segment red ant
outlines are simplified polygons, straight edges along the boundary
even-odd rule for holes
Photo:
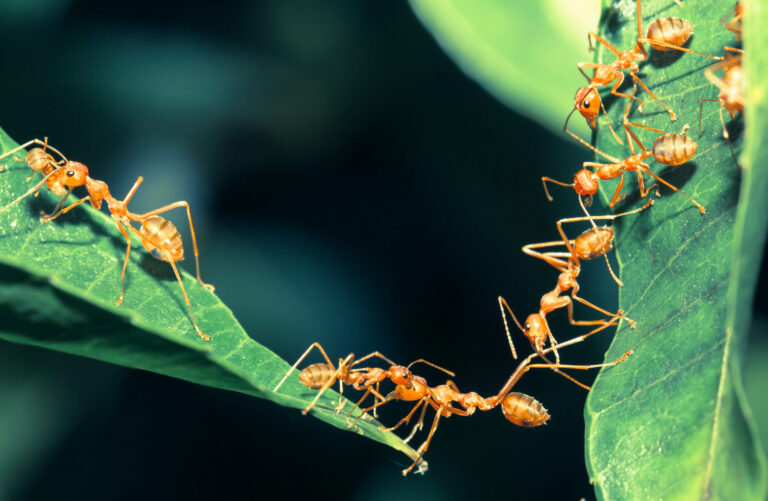
[[[558,309],[566,308],[570,325],[605,325],[609,320],[575,320],[573,314],[573,299],[609,317],[616,317],[628,321],[632,329],[636,326],[635,322],[624,315],[622,309],[615,313],[611,313],[578,296],[579,286],[577,279],[580,273],[580,260],[592,259],[602,255],[607,258],[606,253],[612,248],[613,228],[595,226],[593,220],[610,220],[640,212],[653,204],[654,200],[650,200],[638,209],[615,215],[561,219],[557,223],[558,231],[562,237],[561,241],[546,242],[526,245],[522,250],[527,254],[542,260],[556,268],[560,273],[556,287],[541,297],[539,312],[528,315],[524,325],[520,324],[504,297],[498,296],[499,305],[512,354],[517,359],[516,352],[510,333],[505,310],[510,314],[518,327],[529,340],[534,350],[539,354],[543,353],[543,348],[548,339],[553,347],[558,346],[546,319],[546,315]],[[590,220],[594,226],[573,240],[568,240],[561,226],[566,223],[586,221]],[[568,252],[540,252],[534,249],[565,245]],[[623,285],[613,272],[608,262],[609,270],[619,285]],[[556,360],[559,363],[559,352],[554,348]],[[569,290],[571,291],[570,297],[561,295]]]
[[[643,174],[645,173],[660,183],[688,198],[699,210],[702,215],[706,212],[705,208],[689,196],[651,171],[649,165],[643,161],[652,155],[657,162],[667,165],[678,165],[686,162],[695,154],[697,146],[693,140],[683,134],[689,126],[684,126],[682,134],[670,133],[657,138],[651,151],[647,151],[637,137],[629,128],[631,126],[643,128],[662,133],[663,131],[627,121],[631,101],[624,113],[624,126],[632,155],[622,160],[613,157],[574,135],[577,140],[590,149],[613,163],[584,162],[582,169],[575,174],[573,183],[564,183],[548,177],[541,177],[547,199],[553,201],[545,183],[550,182],[561,186],[572,187],[580,197],[585,195],[590,200],[593,195],[597,193],[599,180],[606,180],[619,177],[619,183],[608,205],[612,207],[625,196],[619,196],[625,182],[625,172],[637,172],[638,182],[641,197],[645,198],[656,185],[655,184],[645,189]],[[634,139],[642,149],[641,153],[635,154],[634,146],[630,138]],[[596,168],[593,173],[588,167]]]
[[[741,64],[742,56],[738,55],[726,59],[707,68],[704,72],[705,77],[714,85],[719,88],[720,93],[717,99],[704,99],[700,100],[699,134],[702,133],[701,123],[704,102],[720,102],[719,114],[724,138],[728,144],[734,159],[738,163],[729,138],[729,134],[726,128],[722,110],[728,111],[731,118],[735,120],[737,111],[743,115],[744,107],[744,100],[743,91],[745,79]],[[725,73],[722,78],[717,77],[714,72],[724,69]],[[742,53],[739,49],[725,47],[728,51]]]
[[[128,230],[138,236],[145,249],[156,259],[168,262],[171,266],[179,284],[195,330],[205,341],[211,338],[202,332],[197,325],[182,280],[175,263],[184,259],[181,236],[173,224],[158,215],[176,208],[185,207],[187,212],[193,244],[198,282],[209,291],[214,291],[213,285],[204,283],[200,276],[198,250],[189,204],[185,201],[176,202],[143,214],[136,214],[127,210],[127,204],[143,180],[140,175],[123,200],[118,200],[112,197],[106,183],[91,178],[87,167],[81,163],[68,160],[56,150],[48,145],[46,141],[35,139],[0,156],[1,159],[31,144],[42,144],[43,148],[34,148],[27,153],[26,161],[30,168],[41,172],[42,180],[25,193],[1,209],[1,213],[32,193],[36,193],[45,184],[61,198],[52,213],[43,215],[40,222],[50,222],[88,200],[95,209],[101,208],[102,202],[106,201],[109,210],[118,229],[126,240],[127,247],[121,274],[120,296],[116,302],[118,306],[122,303],[124,295],[124,279],[131,248],[131,241]],[[66,207],[62,208],[72,189],[84,185],[89,195]],[[62,160],[57,162],[45,151],[46,147],[61,155]],[[137,222],[141,224],[140,228],[135,228],[130,222]]]
[[[306,408],[302,410],[302,414],[307,414],[314,406],[324,392],[339,380],[339,404],[334,412],[338,412],[346,405],[342,398],[343,392],[343,385],[351,385],[354,389],[367,391],[352,409],[356,408],[372,393],[377,400],[385,400],[378,390],[380,383],[387,379],[398,385],[410,385],[415,377],[410,371],[410,367],[417,363],[424,363],[442,371],[451,376],[456,376],[451,372],[423,359],[416,360],[407,366],[403,366],[396,364],[379,352],[373,352],[355,361],[355,356],[352,352],[344,359],[339,359],[338,367],[333,364],[319,342],[315,342],[304,352],[273,389],[275,393],[313,348],[318,348],[327,363],[318,363],[307,366],[299,373],[300,382],[311,389],[319,390],[315,397]],[[354,368],[357,364],[375,357],[379,358],[390,364],[390,369],[383,369],[374,367]]]
[[[643,102],[635,96],[617,91],[625,80],[623,71],[628,70],[628,74],[635,84],[639,84],[649,95],[666,109],[673,121],[678,117],[666,104],[653,94],[637,75],[639,68],[637,63],[646,60],[649,56],[643,44],[648,43],[656,50],[674,50],[701,55],[716,60],[720,60],[724,58],[701,53],[682,47],[691,35],[693,27],[690,23],[679,18],[664,18],[652,22],[645,37],[643,37],[641,10],[641,0],[637,0],[637,21],[638,33],[635,46],[631,50],[620,51],[593,31],[588,32],[589,49],[593,50],[593,38],[603,45],[616,56],[616,60],[608,64],[603,63],[581,62],[577,64],[579,70],[589,82],[588,86],[578,89],[574,99],[574,107],[565,122],[564,131],[573,137],[577,137],[567,129],[567,122],[574,110],[578,110],[587,121],[591,128],[595,129],[598,113],[602,110],[611,133],[618,143],[623,144],[611,126],[597,88],[609,85],[615,81],[610,93],[616,96],[636,101],[642,106]],[[584,68],[591,68],[595,70],[591,78],[584,72]]]
[[[585,370],[616,365],[632,354],[631,350],[615,361],[601,364],[583,365],[571,365],[546,363],[534,364],[530,363],[535,356],[543,356],[557,348],[553,346],[538,353],[533,353],[521,362],[498,394],[492,397],[484,398],[474,392],[461,393],[456,385],[451,381],[433,388],[429,387],[425,379],[414,375],[409,385],[399,384],[386,398],[363,410],[361,415],[377,408],[393,400],[416,401],[416,404],[407,415],[392,427],[382,429],[386,431],[392,431],[409,421],[421,406],[422,410],[419,420],[405,440],[409,441],[414,435],[416,431],[422,428],[427,407],[432,407],[436,414],[425,441],[417,450],[419,455],[411,465],[402,472],[405,476],[416,466],[420,464],[424,455],[428,449],[441,417],[449,417],[453,415],[470,416],[478,409],[484,411],[490,410],[501,404],[504,415],[509,421],[519,425],[531,427],[543,424],[549,419],[549,415],[541,404],[533,398],[523,394],[510,392],[522,375],[532,368],[549,368],[561,373],[559,369],[572,369]],[[615,325],[619,317],[615,315],[610,321],[588,333],[560,344],[556,347],[563,347],[579,342],[611,325]],[[458,403],[462,408],[452,406],[453,402]],[[588,389],[587,385],[580,385]]]

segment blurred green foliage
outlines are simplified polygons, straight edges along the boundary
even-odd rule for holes
[[[443,48],[469,76],[475,79],[487,90],[505,104],[533,119],[557,133],[561,131],[567,112],[573,104],[575,89],[585,84],[582,75],[575,69],[578,61],[591,61],[593,56],[587,52],[586,32],[596,29],[600,0],[553,0],[529,2],[512,2],[504,0],[410,0],[410,4],[419,18],[429,29]],[[575,130],[583,134],[589,129],[582,123],[573,125]]]
[[[762,254],[766,226],[765,209],[765,169],[753,170],[752,166],[764,165],[768,156],[762,137],[763,100],[753,98],[757,85],[746,91],[746,128],[741,132],[742,117],[729,124],[734,151],[740,152],[745,173],[743,178],[723,137],[716,105],[704,117],[702,133],[694,135],[699,150],[691,162],[659,172],[664,178],[700,202],[708,210],[704,216],[684,197],[667,189],[652,209],[633,220],[616,225],[617,255],[625,285],[620,291],[620,307],[639,324],[635,329],[619,328],[607,357],[617,357],[629,348],[636,352],[624,365],[602,372],[589,395],[586,411],[587,465],[599,499],[630,499],[663,497],[667,499],[763,499],[766,493],[766,462],[744,394],[742,372],[756,268]],[[717,97],[719,90],[708,82],[702,71],[713,62],[697,56],[654,52],[642,78],[651,90],[678,114],[678,124],[697,124],[700,99]],[[708,54],[722,54],[722,47],[734,43],[732,34],[719,23],[721,2],[699,2],[697,9],[664,13],[683,16],[697,27],[690,48]],[[617,48],[631,47],[637,37],[636,12],[619,4],[605,20],[600,32]],[[644,114],[632,113],[630,120],[671,132],[679,127],[660,105],[643,92]],[[748,51],[743,64],[752,67],[752,81],[763,82],[767,58],[759,51]],[[605,129],[599,130],[597,147],[619,158],[627,156],[626,145],[620,146]],[[644,0],[645,26],[669,6],[666,1]],[[764,46],[761,35],[752,37],[748,23],[760,24],[758,11],[746,21],[745,48]],[[614,123],[620,123],[626,101],[613,99],[608,114]],[[619,180],[600,183],[603,202],[611,199]],[[648,147],[657,134],[638,133]],[[611,62],[615,57],[603,46],[602,61]],[[632,195],[630,208],[645,202]]]

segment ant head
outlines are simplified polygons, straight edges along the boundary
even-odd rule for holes
[[[578,89],[574,99],[574,106],[587,121],[589,125],[594,130],[596,126],[596,119],[600,110],[601,100],[600,96],[596,89],[588,86]]]
[[[548,329],[546,321],[542,315],[538,313],[535,313],[528,316],[522,330],[526,336],[534,347],[540,347],[545,343],[548,335]]]
[[[585,168],[583,168],[574,175],[574,190],[580,195],[591,196],[597,193],[598,189],[598,180],[595,174],[591,171]]]
[[[87,167],[83,164],[78,162],[70,161],[61,168],[63,173],[61,179],[64,185],[71,187],[76,187],[85,185],[87,181],[89,172]]]
[[[426,381],[424,378],[417,376],[412,376],[411,381],[406,384],[398,384],[395,390],[398,399],[405,401],[414,401],[419,400],[425,396],[428,386]]]
[[[397,365],[393,365],[388,371],[388,375],[391,380],[397,385],[404,385],[408,386],[410,384],[412,377],[410,370],[406,367]]]
[[[589,260],[602,255],[611,250],[613,241],[614,233],[613,227],[603,226],[605,227],[594,227],[587,230],[577,237],[574,242],[573,249],[578,258],[584,260]]]

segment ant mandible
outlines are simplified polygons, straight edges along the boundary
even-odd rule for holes
[[[181,278],[175,263],[184,259],[181,236],[173,224],[158,215],[176,208],[185,207],[188,217],[193,244],[196,265],[197,279],[201,285],[210,291],[214,290],[213,285],[202,282],[199,269],[199,255],[194,228],[189,205],[186,201],[179,201],[143,214],[136,214],[127,210],[127,205],[144,179],[140,175],[123,200],[118,200],[111,196],[107,184],[90,177],[88,168],[82,163],[68,160],[48,144],[46,137],[45,141],[34,139],[0,156],[1,159],[31,144],[41,144],[43,148],[34,148],[28,152],[26,159],[28,166],[34,170],[41,172],[42,180],[25,193],[1,209],[0,213],[14,205],[30,194],[36,193],[45,184],[61,198],[51,214],[44,214],[40,222],[50,222],[88,200],[95,209],[100,209],[103,201],[107,201],[107,206],[118,229],[125,239],[127,246],[121,274],[120,296],[115,304],[119,307],[124,297],[124,280],[131,248],[131,241],[129,231],[137,236],[146,250],[155,258],[170,264],[181,289],[193,326],[200,337],[207,341],[211,338],[199,329]],[[80,186],[86,187],[88,195],[66,207],[62,208],[72,189]],[[45,152],[46,147],[56,152],[63,158],[58,162]],[[137,230],[131,222],[138,222],[141,226]]]

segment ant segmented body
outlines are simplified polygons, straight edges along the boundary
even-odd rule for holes
[[[624,125],[632,155],[620,160],[610,155],[574,135],[577,140],[612,163],[584,162],[582,169],[575,174],[573,183],[566,183],[547,177],[541,177],[547,199],[553,201],[547,187],[548,182],[562,186],[573,188],[580,197],[585,196],[589,200],[597,193],[600,180],[619,178],[619,182],[609,204],[611,208],[625,196],[620,196],[625,180],[625,172],[637,172],[640,197],[645,198],[656,185],[645,188],[643,174],[647,174],[658,182],[686,197],[704,214],[706,210],[703,206],[681,190],[651,171],[645,159],[652,157],[658,162],[667,165],[679,165],[689,160],[696,153],[697,145],[693,140],[684,135],[688,125],[683,127],[683,133],[665,133],[660,130],[626,121],[629,108],[629,103],[625,114]],[[637,137],[629,128],[631,126],[644,128],[665,134],[655,140],[652,151],[647,151]],[[639,154],[635,152],[632,138],[640,145],[642,150]],[[595,168],[594,172],[587,168]]]
[[[356,403],[349,415],[357,407],[371,394],[379,401],[386,399],[378,392],[379,384],[387,379],[398,385],[406,387],[411,385],[415,376],[410,372],[410,367],[417,363],[424,363],[440,370],[454,377],[453,373],[421,358],[406,366],[396,364],[379,352],[373,352],[355,361],[355,356],[352,352],[344,358],[339,360],[338,366],[334,365],[319,342],[315,342],[304,352],[273,389],[276,392],[288,377],[309,354],[315,347],[320,351],[326,362],[309,365],[300,372],[299,379],[306,386],[311,389],[319,390],[315,397],[306,408],[302,410],[302,414],[307,414],[314,406],[324,392],[328,389],[338,380],[340,397],[338,405],[334,412],[338,412],[345,406],[342,398],[344,385],[348,385],[357,390],[365,390],[363,397]],[[390,364],[390,369],[385,369],[374,367],[354,368],[357,364],[375,357],[381,359]]]
[[[26,160],[30,168],[41,172],[42,180],[25,193],[2,208],[1,213],[31,194],[36,193],[45,184],[55,193],[62,197],[51,214],[44,214],[40,222],[50,222],[88,200],[94,208],[100,209],[104,201],[118,229],[125,239],[127,247],[122,268],[120,294],[115,304],[119,306],[124,299],[124,280],[131,248],[130,232],[137,236],[146,250],[156,259],[168,262],[171,266],[181,289],[194,329],[206,341],[211,338],[202,332],[197,324],[179,272],[175,263],[184,259],[183,247],[181,237],[174,225],[158,215],[176,208],[185,207],[187,213],[195,256],[197,279],[202,286],[210,291],[214,290],[213,285],[202,282],[199,269],[199,256],[193,222],[189,205],[186,201],[179,201],[142,214],[131,213],[127,208],[128,203],[143,180],[140,175],[123,200],[116,199],[110,194],[107,183],[91,178],[87,166],[79,162],[70,161],[48,144],[46,137],[45,141],[35,139],[0,156],[0,160],[30,144],[42,144],[43,148],[35,148],[28,152]],[[83,185],[88,192],[87,196],[62,209],[72,189]],[[45,152],[46,147],[61,155],[62,160],[57,162],[51,155]],[[138,229],[131,224],[135,222],[141,224]]]
[[[419,420],[405,440],[407,442],[422,428],[427,406],[435,409],[435,416],[426,439],[417,450],[418,456],[411,465],[402,472],[405,476],[415,467],[421,463],[442,417],[448,418],[453,415],[470,416],[477,410],[487,411],[501,405],[504,416],[512,423],[527,427],[543,425],[550,418],[545,408],[534,398],[520,393],[511,393],[511,390],[526,372],[534,368],[547,368],[555,370],[573,381],[569,376],[561,372],[560,369],[586,370],[617,365],[632,354],[631,349],[616,361],[599,364],[579,365],[552,363],[531,363],[534,357],[541,356],[556,350],[554,345],[538,353],[531,354],[520,363],[497,395],[485,398],[474,392],[461,393],[453,381],[431,388],[423,377],[413,376],[409,384],[405,385],[398,384],[395,389],[382,400],[363,410],[361,415],[371,411],[394,400],[415,401],[416,404],[407,415],[392,427],[381,428],[386,431],[392,431],[409,422],[418,409],[422,409]],[[583,335],[560,344],[556,347],[565,347],[582,341],[594,334],[616,323],[619,317],[615,315],[610,321]],[[576,382],[587,389],[590,387]],[[455,408],[454,402],[461,406]]]
[[[633,85],[640,85],[651,97],[662,105],[669,114],[672,120],[676,120],[677,116],[672,109],[651,92],[642,80],[638,77],[639,69],[638,63],[647,60],[649,56],[644,44],[649,43],[653,49],[661,51],[674,50],[701,55],[716,60],[722,60],[723,57],[707,55],[681,46],[690,38],[693,31],[693,25],[684,19],[670,17],[656,20],[649,25],[647,33],[643,36],[641,9],[641,0],[637,0],[637,37],[635,45],[631,50],[621,51],[591,30],[588,34],[590,50],[594,49],[592,39],[596,40],[614,54],[616,58],[612,63],[603,63],[581,62],[576,65],[588,82],[588,86],[578,89],[574,99],[574,108],[568,116],[564,126],[564,131],[573,137],[579,138],[567,129],[568,120],[573,112],[578,110],[593,130],[596,126],[596,121],[601,109],[605,116],[610,132],[619,144],[623,144],[613,129],[607,116],[604,105],[597,89],[613,84],[610,91],[611,95],[637,101],[641,107],[644,103],[634,95],[623,93],[618,90],[622,86],[625,70],[633,81]],[[595,69],[592,78],[585,73],[584,68]]]

